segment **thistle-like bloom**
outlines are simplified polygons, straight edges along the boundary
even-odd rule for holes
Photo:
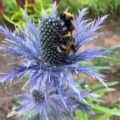
[[[108,49],[103,51],[102,48],[94,48],[85,50],[81,52],[79,49],[81,46],[89,42],[98,35],[96,31],[107,16],[105,16],[95,21],[91,22],[83,19],[86,12],[86,8],[79,12],[79,16],[75,18],[74,23],[76,31],[73,31],[72,36],[75,40],[74,47],[75,45],[76,52],[71,54],[67,53],[62,53],[58,50],[58,46],[59,46],[63,43],[68,40],[64,36],[64,29],[66,29],[64,23],[56,13],[56,4],[53,4],[51,14],[49,15],[43,12],[42,17],[37,26],[29,20],[27,15],[23,12],[25,20],[26,20],[26,24],[23,29],[20,30],[20,35],[18,31],[16,34],[11,33],[7,28],[0,27],[0,32],[7,36],[6,43],[0,49],[14,56],[19,56],[23,59],[17,64],[15,64],[16,68],[15,70],[9,73],[2,77],[1,76],[0,82],[2,83],[9,79],[12,79],[17,77],[19,78],[25,74],[28,74],[28,79],[25,84],[30,86],[29,92],[22,96],[18,96],[18,100],[21,104],[22,108],[21,106],[17,111],[17,115],[22,116],[26,112],[32,111],[32,113],[37,113],[38,117],[37,120],[64,120],[64,118],[71,120],[74,120],[73,113],[74,111],[79,109],[85,112],[90,113],[88,107],[84,102],[84,97],[88,97],[91,96],[88,92],[79,91],[78,86],[73,79],[73,75],[81,73],[81,72],[87,75],[92,77],[105,85],[104,80],[104,76],[94,71],[92,66],[83,66],[80,62],[90,60],[97,57],[105,57],[104,54],[110,52],[114,47]]]
[[[74,118],[71,113],[72,113],[76,110],[79,109],[87,113],[91,114],[93,113],[89,110],[88,105],[86,105],[82,99],[86,97],[91,97],[92,95],[84,91],[81,91],[80,93],[82,98],[80,101],[78,94],[74,93],[74,91],[67,87],[65,89],[63,86],[63,99],[61,99],[61,95],[60,94],[56,94],[54,93],[54,89],[48,92],[46,96],[45,95],[43,91],[37,89],[33,89],[31,92],[27,93],[24,95],[18,96],[18,102],[22,103],[20,107],[16,109],[16,113],[17,115],[22,117],[23,113],[29,112],[33,119],[38,120],[64,120],[65,115],[66,116],[68,120],[73,120]],[[36,117],[37,115],[37,119]]]

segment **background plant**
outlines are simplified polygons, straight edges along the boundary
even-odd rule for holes
[[[22,13],[22,9],[23,9],[28,13],[30,18],[36,22],[40,17],[40,15],[43,9],[44,8],[48,14],[50,11],[50,4],[47,3],[47,1],[37,0],[33,1],[35,2],[32,1],[32,3],[27,0],[23,0],[23,2],[21,2],[18,0],[19,1],[15,0],[13,0],[7,1],[9,0],[4,0],[3,3],[4,11],[1,15],[1,19],[2,19],[15,26],[19,26],[18,27],[22,26],[22,24],[26,21],[24,21]]]
[[[6,21],[16,26],[21,26],[23,21],[24,22],[25,22],[21,13],[21,8],[25,9],[25,11],[27,11],[31,19],[35,20],[35,21],[39,18],[43,7],[44,7],[47,12],[50,12],[50,5],[54,0],[20,0],[22,1],[16,0],[1,0],[0,7],[0,11],[1,15],[0,20],[1,18],[1,23]],[[67,8],[68,6],[70,7],[70,11],[74,11],[72,12],[77,13],[77,9],[88,8],[88,15],[91,16],[99,16],[103,15],[108,14],[115,20],[120,16],[120,0],[86,0],[64,0],[66,1],[58,0],[59,1],[55,0],[60,4],[58,10],[59,8],[59,12],[60,11]]]
[[[62,1],[58,4],[60,4],[59,8],[60,10],[67,7],[68,3],[70,6],[70,7],[72,10],[72,12],[73,10],[76,14],[77,10],[76,8],[82,9],[80,8],[86,8],[84,7],[88,8],[88,12],[89,16],[98,16],[108,14],[113,18],[116,18],[114,19],[118,18],[119,15],[120,17],[120,0],[104,0],[106,1],[102,0],[73,0],[75,1],[71,0],[67,0],[63,2]]]

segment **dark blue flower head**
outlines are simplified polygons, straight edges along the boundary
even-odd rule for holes
[[[94,67],[90,66],[84,66],[80,63],[83,61],[90,60],[97,57],[107,57],[103,54],[110,52],[114,47],[108,49],[103,51],[102,48],[94,48],[85,50],[81,52],[79,49],[81,46],[89,42],[99,34],[96,31],[107,16],[102,17],[99,19],[92,22],[82,19],[86,13],[86,9],[79,11],[79,15],[75,18],[74,23],[75,29],[72,33],[70,38],[65,37],[64,33],[66,28],[65,24],[56,13],[56,4],[53,4],[50,16],[43,11],[41,18],[37,26],[33,22],[29,20],[25,12],[23,12],[24,17],[26,21],[26,23],[22,29],[14,34],[4,27],[0,26],[0,32],[4,34],[8,38],[3,46],[1,46],[1,50],[9,54],[14,56],[18,56],[22,58],[22,63],[21,60],[18,64],[14,64],[16,68],[15,70],[11,72],[0,78],[0,82],[2,83],[9,79],[12,79],[16,77],[20,77],[27,73],[28,79],[25,84],[30,86],[30,92],[20,97],[20,102],[22,106],[18,111],[18,115],[22,115],[26,111],[38,112],[40,120],[63,120],[64,116],[67,116],[68,119],[73,120],[73,118],[71,115],[74,110],[80,109],[90,114],[90,112],[86,104],[83,103],[84,99],[84,96],[89,96],[89,93],[81,92],[79,91],[78,86],[73,80],[73,75],[76,74],[83,73],[96,79],[105,85],[104,80],[104,76],[99,73],[93,71]],[[71,41],[71,39],[74,39],[74,43],[75,51],[71,54],[68,52],[62,52],[58,49],[60,45],[67,42],[65,41]],[[34,90],[33,88],[38,88]]]

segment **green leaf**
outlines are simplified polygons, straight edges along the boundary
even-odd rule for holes
[[[113,82],[106,82],[107,86],[110,87],[118,84],[120,82],[116,81],[111,81]],[[95,84],[89,87],[92,89],[96,89],[101,88],[104,86],[101,84]]]
[[[12,24],[16,26],[16,25],[8,16],[4,14],[3,16],[5,20]]]
[[[113,115],[120,116],[120,110],[118,110],[115,108],[116,109],[111,109],[101,106],[94,104],[91,103],[90,105],[92,109],[96,112],[100,113],[104,113],[109,115]]]
[[[96,94],[103,94],[107,93],[111,91],[115,91],[115,89],[113,88],[108,88],[110,89],[103,88],[105,89],[101,89],[94,92]]]
[[[28,112],[27,111],[24,115],[25,120],[31,120],[31,114]]]
[[[76,119],[77,120],[88,120],[88,115],[86,113],[79,111],[75,114],[77,114]]]
[[[11,18],[12,21],[19,21],[19,20],[21,17],[23,21],[22,14],[20,12],[16,12],[16,14],[15,12]]]
[[[112,116],[113,115],[107,114],[103,114],[105,115],[96,116],[94,120],[106,120]]]

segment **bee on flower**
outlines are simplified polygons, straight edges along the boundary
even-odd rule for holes
[[[83,73],[94,78],[106,86],[103,75],[94,71],[93,70],[94,66],[84,66],[80,63],[83,61],[91,60],[97,57],[105,57],[105,53],[109,52],[116,47],[114,47],[104,50],[101,48],[95,48],[87,49],[81,52],[79,49],[81,46],[91,41],[98,35],[97,30],[107,16],[102,17],[96,21],[90,22],[83,19],[83,18],[86,13],[86,9],[79,11],[78,17],[74,17],[71,12],[65,11],[61,13],[63,14],[57,15],[57,7],[55,2],[52,7],[51,13],[50,15],[44,12],[41,15],[42,17],[37,26],[30,20],[29,20],[27,15],[23,10],[23,13],[26,23],[21,30],[22,38],[18,31],[14,34],[4,27],[0,26],[0,33],[2,33],[8,38],[5,43],[5,44],[0,47],[1,50],[14,56],[18,56],[22,58],[23,62],[20,61],[17,65],[15,62],[16,69],[13,71],[0,78],[0,84],[8,80],[13,79],[17,77],[22,78],[20,77],[27,73],[28,76],[25,85],[29,85],[29,89],[27,93],[18,97],[18,101],[21,105],[20,108],[16,109],[16,114],[22,118],[25,112],[31,112],[33,119],[36,112],[37,116],[36,120],[64,120],[64,118],[70,120],[74,120],[73,112],[77,110],[81,110],[87,113],[93,113],[89,109],[88,105],[84,101],[84,97],[89,97],[93,96],[89,93],[78,89],[78,85],[73,80],[73,75],[76,74]]]

